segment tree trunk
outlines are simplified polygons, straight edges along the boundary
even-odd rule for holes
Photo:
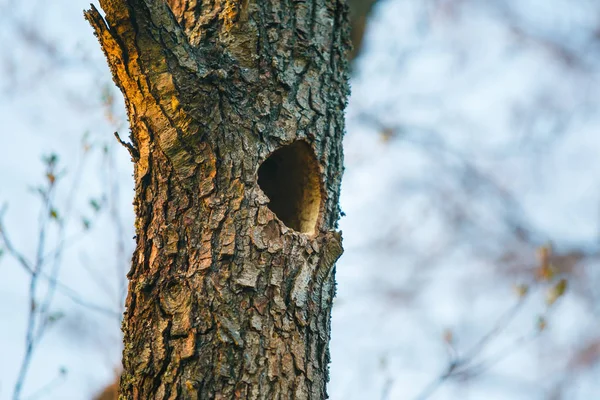
[[[131,128],[131,144],[127,145],[135,164],[135,201],[137,246],[133,257],[123,330],[125,340],[120,396],[125,399],[324,399],[328,377],[330,316],[335,287],[333,265],[342,252],[340,233],[336,232],[342,163],[343,110],[348,96],[347,61],[349,46],[347,6],[343,0],[278,1],[216,0],[100,0],[106,19],[93,7],[85,13],[101,43],[116,82],[124,94]]]

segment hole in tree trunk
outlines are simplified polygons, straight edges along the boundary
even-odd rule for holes
[[[321,199],[321,188],[318,162],[311,147],[305,141],[298,141],[274,151],[258,168],[258,183],[260,187],[270,200],[268,206],[285,225],[297,231],[310,234],[314,233],[319,214]]]

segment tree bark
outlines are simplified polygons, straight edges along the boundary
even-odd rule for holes
[[[336,231],[339,214],[339,189],[343,169],[342,138],[344,130],[344,109],[348,96],[347,57],[349,49],[348,16],[345,0],[278,1],[214,0],[100,0],[105,19],[94,6],[84,14],[93,27],[108,60],[115,82],[123,92],[131,127],[130,150],[134,162],[136,229],[137,246],[133,257],[123,325],[124,345],[120,398],[127,399],[325,399],[329,360],[330,316],[335,289],[334,264],[342,252],[340,233]]]

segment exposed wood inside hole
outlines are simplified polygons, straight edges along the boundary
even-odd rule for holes
[[[258,171],[258,183],[260,187],[270,200],[268,206],[285,225],[297,231],[313,235],[318,219],[321,202],[321,186],[318,162],[311,147],[305,141],[297,141],[274,152],[263,162]]]

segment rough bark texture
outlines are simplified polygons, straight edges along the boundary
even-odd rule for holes
[[[342,171],[343,112],[348,92],[346,59],[349,48],[346,2],[338,0],[281,1],[277,0],[170,0],[169,5],[162,0],[100,0],[106,19],[93,7],[85,13],[101,43],[116,82],[124,94],[131,128],[131,153],[135,163],[135,200],[137,245],[129,275],[130,283],[123,325],[125,343],[120,397],[128,399],[275,399],[321,399],[326,397],[330,316],[335,287],[333,266],[342,251],[340,234],[335,231],[339,215],[339,190]]]

